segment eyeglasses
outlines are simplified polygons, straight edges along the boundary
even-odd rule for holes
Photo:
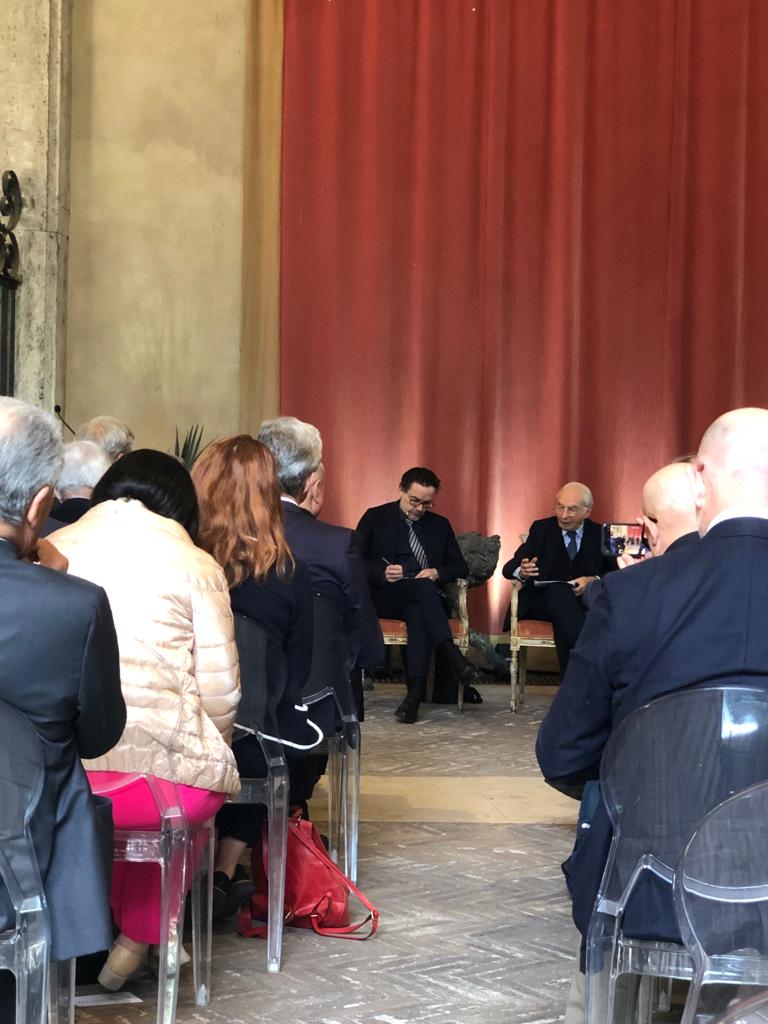
[[[577,514],[582,511],[584,511],[587,506],[583,505],[568,506],[564,506],[558,503],[555,507],[555,511],[558,513],[566,512],[570,514]]]
[[[406,495],[412,507],[416,508],[420,507],[426,510],[434,506],[434,500],[422,500],[410,495]]]

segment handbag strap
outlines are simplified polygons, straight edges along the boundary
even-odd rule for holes
[[[347,877],[329,857],[325,854],[325,865],[346,889],[357,897],[360,903],[370,912],[361,922],[351,925],[327,928],[319,924],[320,917],[317,907],[311,915],[311,921],[314,931],[318,934],[358,940],[364,940],[376,933],[380,916],[379,912],[355,884],[350,881]],[[308,849],[313,852],[315,856],[322,856],[320,852],[315,846],[303,833],[300,829],[295,829],[293,834]],[[356,934],[362,928],[370,922],[370,930],[365,934]]]

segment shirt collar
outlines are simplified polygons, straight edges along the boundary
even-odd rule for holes
[[[280,497],[281,501],[287,504],[291,504],[297,507],[300,507],[298,502],[292,497],[283,493]]]
[[[581,541],[583,535],[584,525],[583,521],[579,528],[575,532],[577,541]],[[568,530],[563,529],[561,531],[564,541],[568,541]]]
[[[715,526],[725,521],[737,518],[754,518],[768,520],[768,507],[763,505],[756,505],[745,504],[741,505],[735,505],[725,509],[714,517],[709,524],[706,531],[707,533],[712,530]]]

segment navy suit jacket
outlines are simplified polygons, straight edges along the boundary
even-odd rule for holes
[[[561,529],[555,516],[532,522],[527,540],[519,546],[512,559],[504,565],[502,573],[505,578],[512,579],[522,560],[538,556],[539,579],[544,580],[585,576],[602,576],[616,568],[616,559],[604,556],[601,551],[601,527],[589,519],[584,520],[581,544],[574,564],[570,565],[563,558],[565,548]],[[570,574],[558,572],[558,563],[569,568]]]
[[[385,559],[390,562],[397,562],[400,507],[398,500],[366,510],[357,526],[361,548],[369,583],[377,587],[385,585],[384,573],[386,568]],[[469,569],[456,540],[454,532],[448,519],[428,510],[420,522],[419,536],[429,560],[430,567],[437,569],[439,575],[438,584],[451,582],[458,578],[466,578],[469,574]]]
[[[127,711],[121,694],[118,647],[110,608],[105,592],[94,584],[18,559],[15,547],[2,540],[0,550],[0,698],[25,716],[41,738],[45,767],[43,791],[30,826],[51,919],[54,961],[95,952],[111,946],[112,932],[109,898],[112,852],[111,802],[92,796],[80,759],[98,757],[110,750],[122,735]],[[0,881],[0,931],[12,924],[14,914],[5,888]]]
[[[598,779],[602,752],[614,726],[635,709],[664,694],[698,684],[728,683],[768,687],[768,519],[742,518],[722,521],[697,543],[672,545],[665,555],[605,578],[571,657],[566,676],[540,728],[535,751],[542,771],[549,784],[575,797],[586,782]],[[570,860],[568,874],[573,900],[574,922],[585,936],[610,844],[611,827],[602,801],[576,854]],[[638,910],[631,933],[672,939],[678,937],[669,893],[659,900],[649,896]]]
[[[307,564],[312,581],[313,591],[329,600],[341,615],[348,636],[350,665],[358,664],[368,669],[373,669],[384,663],[386,656],[378,618],[372,603],[354,531],[318,520],[303,508],[284,500],[282,504],[283,508],[286,539],[293,552]]]

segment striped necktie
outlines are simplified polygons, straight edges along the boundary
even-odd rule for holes
[[[413,522],[409,519],[406,520],[408,526],[409,544],[414,555],[421,568],[425,569],[429,568],[429,561],[425,550],[415,531]]]
[[[568,530],[566,534],[568,538],[566,548],[570,561],[574,560],[578,552],[577,539],[577,532],[573,530]]]

